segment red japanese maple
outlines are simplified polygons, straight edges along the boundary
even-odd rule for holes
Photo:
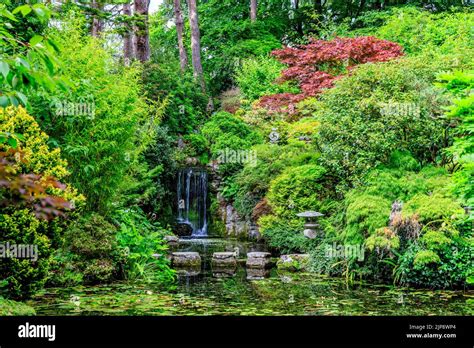
[[[67,187],[52,177],[45,177],[35,174],[24,174],[18,173],[15,169],[15,165],[18,157],[21,162],[25,163],[21,153],[13,149],[10,149],[5,152],[0,152],[0,207],[5,206],[27,207],[32,209],[37,218],[49,220],[59,216],[65,216],[64,212],[72,209],[71,204],[61,197],[48,194],[47,189],[54,188],[63,190]]]
[[[285,81],[293,80],[298,82],[301,92],[300,94],[285,93],[265,96],[260,99],[260,105],[272,111],[284,111],[291,112],[290,106],[308,97],[314,96],[326,89],[331,88],[336,80],[358,65],[371,62],[383,62],[403,55],[403,50],[401,46],[392,42],[369,36],[368,37],[346,38],[336,38],[330,41],[320,40],[313,40],[307,45],[296,47],[287,47],[283,49],[273,51],[272,55],[289,67],[282,72],[280,80]]]

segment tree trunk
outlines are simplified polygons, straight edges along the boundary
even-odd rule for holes
[[[189,0],[188,4],[189,10],[189,18],[191,30],[191,37],[192,59],[192,63],[195,77],[200,84],[203,91],[205,91],[205,84],[203,75],[203,71],[201,59],[200,31],[199,26],[198,14],[197,9],[196,0]]]
[[[133,30],[130,29],[129,24],[130,23],[126,23],[127,29],[127,31],[124,36],[124,46],[123,50],[124,58],[124,63],[128,66],[130,62],[134,57],[133,36]],[[131,7],[130,3],[127,3],[123,5],[123,14],[126,16],[130,17],[132,13],[131,11]]]
[[[135,0],[134,5],[134,12],[139,15],[141,19],[135,29],[135,53],[136,57],[139,61],[144,62],[148,61],[150,57],[149,32],[148,23],[148,12],[149,8],[150,0]]]
[[[184,72],[187,67],[188,63],[187,53],[185,48],[183,39],[184,23],[181,9],[181,5],[180,0],[174,0],[174,8],[176,27],[178,43],[179,51],[180,63],[181,71]]]
[[[98,3],[97,0],[93,0],[92,3],[92,8],[94,12],[93,15],[91,31],[91,35],[95,37],[99,36],[103,29],[103,21],[98,15],[98,11],[102,10],[103,9],[103,5]]]
[[[257,18],[257,0],[250,0],[250,18],[252,22],[255,22]]]

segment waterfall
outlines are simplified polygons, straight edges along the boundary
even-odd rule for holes
[[[207,237],[207,172],[203,170],[194,168],[186,168],[179,171],[178,175],[177,186],[178,212],[178,223],[187,224],[192,228],[192,236],[199,237]]]

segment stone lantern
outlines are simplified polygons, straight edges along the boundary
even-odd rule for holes
[[[322,236],[322,231],[317,221],[316,221],[318,217],[324,216],[324,214],[318,212],[312,211],[305,211],[307,212],[298,213],[297,216],[300,217],[305,218],[306,220],[304,227],[305,228],[303,232],[305,237],[312,239],[316,238],[318,235]]]

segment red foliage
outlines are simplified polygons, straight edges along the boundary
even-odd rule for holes
[[[272,55],[289,67],[282,72],[281,81],[298,81],[301,90],[300,94],[287,93],[261,97],[260,104],[272,111],[284,111],[292,113],[287,107],[308,97],[314,96],[333,86],[334,82],[356,66],[362,64],[372,62],[383,62],[403,55],[403,50],[401,46],[395,43],[369,36],[370,37],[344,38],[337,38],[331,41],[319,40],[312,40],[310,44],[297,47],[287,47],[283,49],[273,51]]]
[[[6,152],[0,152],[0,198],[2,198],[0,205],[7,205],[25,206],[33,209],[34,214],[39,218],[48,220],[57,216],[64,216],[63,210],[69,210],[72,208],[69,202],[60,197],[50,195],[46,192],[48,188],[56,188],[64,190],[66,186],[51,177],[44,178],[40,175],[32,174],[18,174],[14,168],[14,163],[22,160],[20,152],[11,149]]]

